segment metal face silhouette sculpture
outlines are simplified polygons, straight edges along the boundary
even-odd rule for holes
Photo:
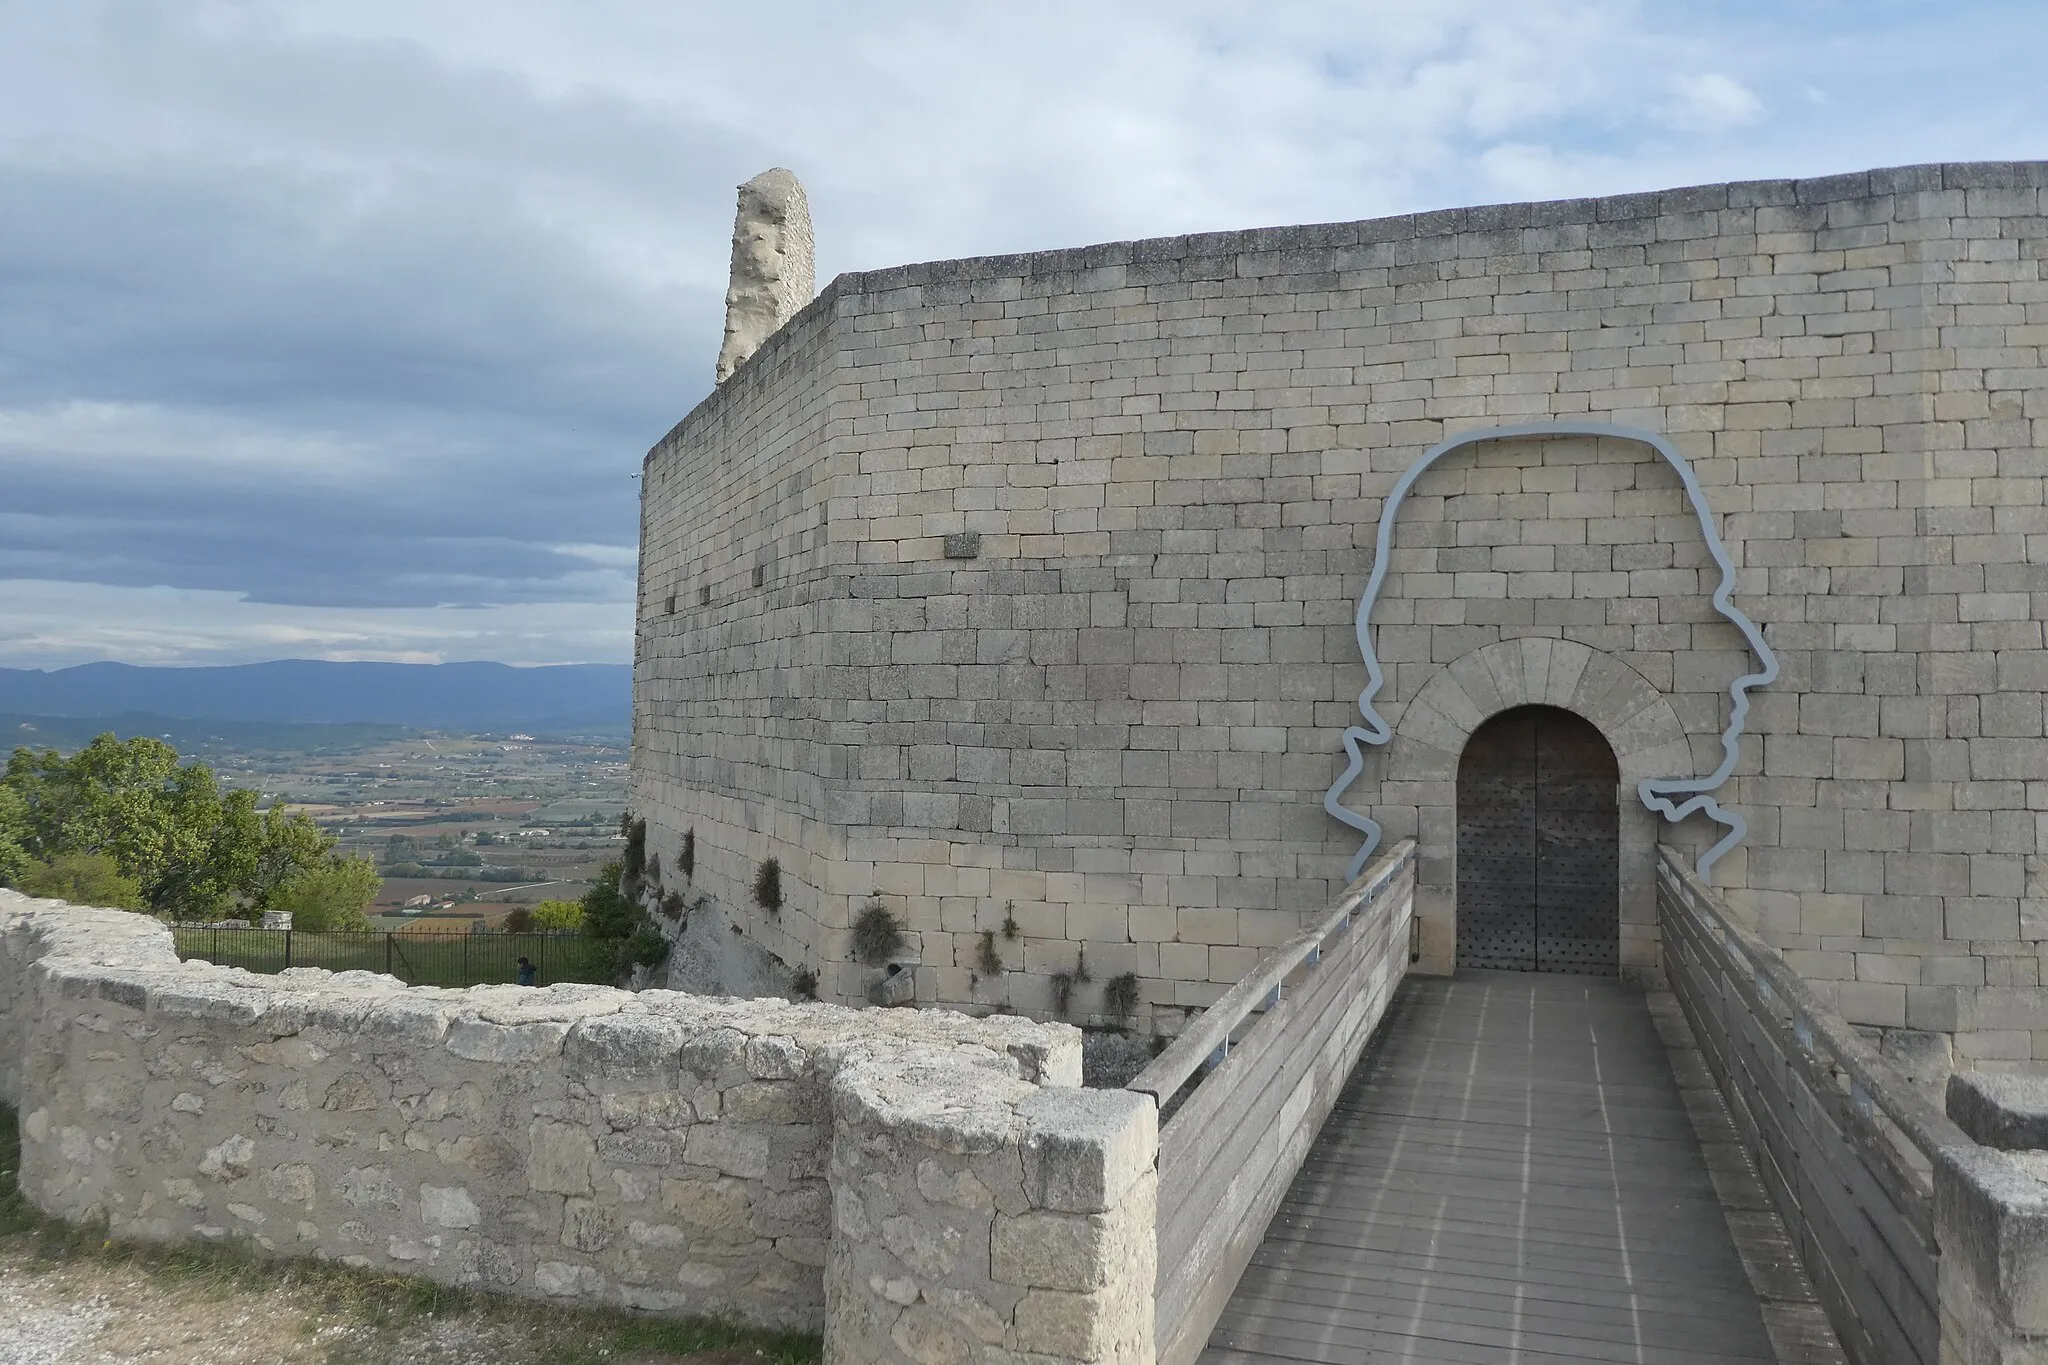
[[[1731,602],[1736,575],[1705,495],[1691,467],[1669,442],[1653,433],[1609,424],[1527,424],[1465,432],[1432,446],[1400,478],[1385,503],[1378,526],[1373,567],[1357,611],[1355,633],[1369,680],[1358,701],[1364,724],[1350,726],[1341,734],[1349,764],[1324,797],[1324,809],[1334,818],[1366,835],[1364,844],[1348,866],[1347,879],[1358,877],[1384,833],[1377,821],[1342,806],[1341,799],[1364,770],[1364,745],[1385,746],[1393,735],[1374,703],[1385,682],[1372,637],[1372,616],[1388,570],[1392,539],[1400,506],[1417,479],[1441,457],[1464,446],[1498,439],[1585,436],[1628,440],[1652,447],[1679,477],[1721,578],[1710,599],[1718,612],[1740,630],[1760,662],[1759,671],[1736,678],[1730,686],[1732,713],[1721,738],[1723,757],[1716,770],[1704,776],[1643,779],[1637,786],[1643,804],[1672,823],[1702,811],[1728,831],[1697,860],[1696,869],[1704,880],[1714,862],[1743,839],[1747,828],[1741,815],[1723,808],[1713,797],[1735,768],[1749,707],[1748,693],[1777,679],[1780,665],[1757,626]]]

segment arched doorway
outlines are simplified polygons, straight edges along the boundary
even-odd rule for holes
[[[1462,753],[1457,775],[1457,964],[1462,967],[1613,974],[1619,963],[1618,762],[1596,727],[1567,710],[1534,704],[1503,711],[1474,730]]]

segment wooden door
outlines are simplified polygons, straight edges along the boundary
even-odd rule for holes
[[[1470,737],[1460,761],[1457,791],[1457,933],[1459,966],[1609,974],[1618,969],[1618,764],[1604,739],[1590,723],[1561,709],[1533,706],[1512,709],[1487,721]]]

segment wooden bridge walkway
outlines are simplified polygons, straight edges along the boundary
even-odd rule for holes
[[[1408,978],[1380,1035],[1356,1069],[1199,1359],[1203,1365],[1404,1362],[1684,1365],[1777,1360],[1642,992],[1611,978],[1503,972],[1460,972],[1455,978]]]

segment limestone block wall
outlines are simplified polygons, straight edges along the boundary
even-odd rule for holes
[[[702,463],[687,470],[649,467],[644,475],[640,593],[634,695],[639,734],[633,749],[635,810],[650,821],[649,850],[673,873],[683,831],[695,831],[695,894],[712,894],[724,907],[752,909],[749,887],[762,860],[777,858],[787,899],[782,915],[743,914],[751,943],[795,968],[814,958],[813,945],[850,925],[842,883],[847,831],[829,816],[830,793],[843,753],[818,747],[817,718],[792,683],[817,650],[832,610],[833,570],[851,551],[831,538],[832,339],[828,315],[814,307],[773,335],[737,374],[720,385],[720,404],[689,423]]]
[[[0,894],[0,1096],[21,1112],[23,1192],[46,1212],[72,1220],[104,1219],[112,1236],[149,1241],[238,1240],[267,1255],[304,1256],[523,1296],[824,1331],[833,1359],[882,1360],[862,1343],[877,1322],[886,1338],[907,1311],[989,1333],[1047,1360],[1129,1360],[1151,1333],[1151,1262],[1123,1257],[1076,1285],[1067,1255],[1074,1247],[1150,1244],[1149,1180],[1157,1134],[1148,1099],[1079,1097],[1079,1034],[1065,1027],[936,1011],[872,1011],[582,987],[406,988],[390,977],[300,969],[272,977],[176,959],[165,928],[141,916]],[[886,1277],[827,1275],[827,1265],[864,1267],[885,1253],[903,1262]],[[959,1238],[979,1218],[979,1247]]]
[[[1451,435],[1549,422],[1618,426],[1665,437],[1698,477],[1738,572],[1736,599],[1777,650],[1783,675],[1758,694],[1726,802],[1749,821],[1748,841],[1714,868],[1716,885],[1855,1023],[1938,1034],[1968,1059],[2048,1057],[2048,996],[2040,988],[2048,877],[2036,822],[2048,757],[2041,537],[2048,535],[2047,164],[1931,166],[1199,236],[924,265],[844,277],[648,455],[644,521],[663,551],[643,561],[643,605],[679,594],[675,616],[641,615],[640,689],[669,699],[637,719],[634,797],[666,840],[714,816],[727,858],[702,889],[745,913],[745,879],[774,836],[804,868],[802,905],[749,926],[843,997],[859,991],[843,925],[877,891],[912,925],[920,997],[1050,1013],[1053,981],[1085,949],[1097,984],[1123,969],[1144,977],[1147,1022],[1170,1029],[1332,898],[1356,839],[1321,810],[1365,677],[1352,627],[1387,493],[1424,450]],[[1455,925],[1448,775],[1432,770],[1407,705],[1476,652],[1532,638],[1585,646],[1619,692],[1597,719],[1617,749],[1711,770],[1741,643],[1705,603],[1699,531],[1678,512],[1671,472],[1630,441],[1520,438],[1467,446],[1428,473],[1395,530],[1395,581],[1378,608],[1394,737],[1347,799],[1421,845],[1431,966]],[[816,553],[705,612],[688,585],[745,582],[751,553],[670,532],[717,521],[709,494],[760,462],[759,486],[810,470],[803,512],[761,512]],[[1620,913],[1633,962],[1658,951],[1639,875]],[[1721,831],[1700,818],[1679,829],[1636,823],[1635,869],[1653,838],[1702,847]],[[799,457],[780,415],[797,396],[817,420]],[[996,974],[980,969],[982,934],[1016,921]],[[1656,709],[1657,744],[1617,727]],[[1075,1017],[1101,1013],[1100,985],[1076,990]],[[683,767],[667,755],[714,746],[726,757]]]

